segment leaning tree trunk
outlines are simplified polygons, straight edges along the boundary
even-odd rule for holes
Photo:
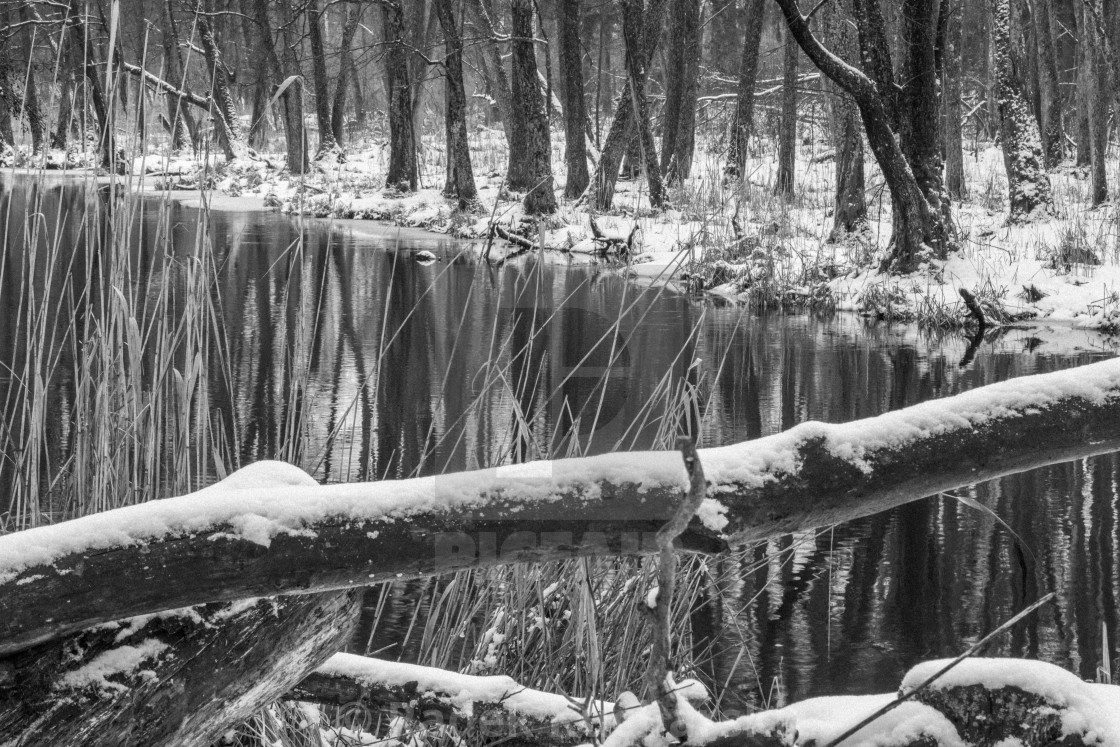
[[[942,72],[943,130],[942,134],[945,166],[945,187],[950,199],[962,200],[965,193],[963,145],[962,74],[963,8],[950,6],[949,16],[946,20]]]
[[[238,117],[236,107],[231,88],[228,70],[222,58],[210,20],[209,15],[204,6],[204,0],[199,0],[196,9],[196,20],[198,35],[207,63],[207,73],[211,81],[211,99],[220,142],[227,162],[246,157],[248,149],[246,135]]]
[[[412,115],[412,92],[408,69],[408,56],[404,41],[402,11],[399,0],[388,0],[382,3],[383,26],[387,51],[385,56],[386,78],[386,88],[389,98],[388,115],[390,134],[390,160],[385,184],[401,191],[416,191],[418,179]]]
[[[353,39],[359,27],[362,9],[362,5],[348,5],[346,12],[346,17],[341,36],[339,52],[339,72],[337,77],[334,97],[331,105],[330,126],[335,141],[341,146],[345,140],[345,112],[348,88],[351,87],[351,78],[357,77],[352,52]]]
[[[553,213],[557,206],[553,185],[549,124],[538,78],[533,36],[533,0],[514,0],[511,4],[512,46],[512,62],[511,91],[515,125],[523,121],[525,138],[524,168],[517,171],[520,182],[516,185],[510,180],[511,188],[525,190],[524,207],[528,214]],[[514,155],[511,150],[511,173],[515,170]]]
[[[558,12],[558,43],[563,85],[565,125],[565,157],[567,174],[564,195],[570,199],[576,199],[585,191],[589,183],[586,141],[587,114],[584,87],[580,32],[581,0],[561,0]]]
[[[322,37],[322,11],[319,5],[319,0],[311,0],[306,9],[312,61],[312,78],[315,96],[315,106],[319,135],[319,139],[315,159],[317,160],[332,154],[337,158],[341,158],[342,153],[333,133],[332,126],[330,96],[326,70],[325,49]]]
[[[1039,60],[1040,91],[1042,103],[1042,128],[1041,133],[1046,168],[1053,168],[1059,165],[1064,155],[1064,133],[1062,125],[1062,103],[1060,82],[1053,30],[1051,0],[1034,0],[1032,17]]]
[[[634,98],[627,86],[618,98],[614,116],[591,181],[592,199],[596,210],[609,210],[613,202],[614,192],[622,161],[634,132]],[[645,9],[641,48],[643,55],[642,68],[647,70],[659,41],[667,0],[649,0]]]
[[[667,183],[673,184],[687,178],[690,170],[694,146],[695,117],[700,47],[699,33],[700,9],[698,0],[672,0],[670,27],[674,30],[669,39],[668,57],[665,74],[666,82],[665,104],[662,115],[662,149],[660,166]]]
[[[868,140],[891,194],[894,230],[892,238],[893,250],[883,265],[891,264],[901,270],[909,270],[922,255],[943,254],[948,242],[949,230],[944,212],[931,206],[915,177],[915,173],[899,143],[899,134],[894,123],[898,118],[892,114],[895,104],[893,94],[881,94],[882,89],[863,72],[845,63],[821,44],[814,34],[795,0],[777,0],[787,23],[798,43],[818,68],[854,98],[860,110]],[[861,22],[861,52],[865,62],[869,56],[866,42],[865,24]],[[859,0],[863,9],[874,0]],[[881,58],[888,51],[880,48],[875,55]]]
[[[184,72],[178,36],[172,6],[172,0],[167,0],[162,4],[163,20],[161,35],[164,59],[164,74],[167,81],[185,92],[189,92],[187,77]],[[168,93],[166,97],[168,126],[173,150],[183,150],[197,146],[194,135],[196,129],[191,112],[183,106],[181,97]]]
[[[521,136],[513,131],[513,121],[511,87],[497,39],[500,34],[496,26],[489,0],[470,0],[474,10],[474,15],[487,38],[482,48],[482,70],[489,93],[492,97],[498,111],[510,154],[514,145],[514,138]]]
[[[1009,185],[1010,209],[1009,222],[1017,223],[1052,216],[1053,210],[1049,180],[1045,169],[1037,122],[1026,101],[1020,76],[1019,57],[1012,47],[1010,29],[1010,0],[993,0],[992,33],[996,59],[1001,143]]]
[[[791,199],[794,193],[796,148],[798,61],[799,49],[797,42],[792,33],[787,29],[785,36],[783,66],[783,87],[778,149],[778,170],[773,193],[785,199]]]
[[[749,0],[746,11],[746,29],[740,63],[735,113],[732,122],[727,162],[724,171],[725,175],[730,178],[741,177],[745,169],[748,152],[748,140],[753,128],[754,100],[754,90],[758,71],[759,51],[765,13],[766,0]]]
[[[436,9],[445,40],[445,119],[447,143],[447,180],[444,192],[457,196],[460,209],[464,209],[478,197],[473,175],[466,120],[466,97],[462,71],[463,46],[455,18],[452,0],[435,0]]]
[[[1090,7],[1081,7],[1080,11],[1084,20],[1080,43],[1085,46],[1083,57],[1084,62],[1080,70],[1080,88],[1085,100],[1088,127],[1090,164],[1090,188],[1091,206],[1096,207],[1108,199],[1106,160],[1108,147],[1108,104],[1109,96],[1106,64],[1102,38]]]

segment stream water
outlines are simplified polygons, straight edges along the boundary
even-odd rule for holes
[[[193,396],[181,412],[157,419],[145,443],[173,439],[176,426],[189,433],[160,463],[159,496],[206,481],[240,463],[274,457],[296,462],[321,480],[372,480],[620,448],[666,447],[678,430],[693,431],[706,446],[770,435],[809,419],[842,423],[1013,377],[1089,363],[1115,354],[1106,339],[1070,329],[1014,329],[972,346],[964,336],[871,324],[850,316],[757,315],[740,306],[633,283],[612,265],[520,258],[502,265],[488,264],[462,242],[365,226],[296,221],[274,213],[201,210],[154,199],[127,202],[71,182],[0,179],[5,248],[0,274],[0,395],[4,410],[0,496],[48,495],[83,456],[75,415],[89,399],[89,381],[110,385],[122,372],[105,363],[100,380],[77,374],[94,338],[119,334],[124,346],[121,369],[168,360]],[[1120,588],[1120,459],[1111,455],[1018,474],[949,496],[931,498],[813,535],[777,539],[723,567],[709,603],[693,616],[694,635],[712,650],[706,677],[732,685],[730,697],[749,705],[775,704],[812,695],[891,691],[915,661],[956,654],[1037,597],[1054,590],[1058,598],[993,645],[988,653],[1042,658],[1092,678],[1105,650],[1116,661]],[[118,332],[108,322],[118,298],[141,323]],[[181,326],[160,352],[158,325],[143,322],[154,313]],[[26,399],[28,370],[41,370],[37,398]],[[415,261],[423,249],[441,258],[430,265]],[[385,628],[374,637],[386,643],[402,631]]]

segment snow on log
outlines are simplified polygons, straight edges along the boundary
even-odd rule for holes
[[[671,516],[688,485],[684,467],[675,454],[636,451],[405,480],[318,486],[293,466],[261,462],[231,476],[243,485],[232,499],[221,484],[184,496],[145,503],[0,537],[0,656],[110,620],[210,602],[347,588],[392,578],[415,577],[473,566],[604,554],[624,555],[656,552],[655,532]],[[1120,358],[1061,372],[1019,378],[867,419],[843,424],[805,423],[775,436],[699,452],[708,482],[708,498],[678,544],[689,551],[716,551],[734,544],[861,517],[902,503],[1026,469],[1120,449]]]
[[[41,644],[0,661],[0,746],[32,747],[79,745],[86,747],[133,747],[207,745],[294,686],[308,673],[349,641],[360,611],[360,591],[337,591],[183,609],[96,626],[70,637]]]

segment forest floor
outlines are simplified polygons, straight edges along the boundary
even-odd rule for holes
[[[405,194],[384,188],[387,152],[383,142],[357,142],[343,163],[314,166],[311,173],[295,177],[282,168],[282,153],[209,169],[195,159],[153,155],[135,159],[133,174],[146,174],[146,189],[211,187],[224,195],[262,201],[266,207],[321,218],[364,219],[474,239],[483,253],[493,242],[500,256],[508,255],[510,247],[493,236],[492,223],[523,238],[523,251],[531,244],[622,265],[636,278],[669,281],[687,289],[712,292],[759,306],[832,308],[884,319],[956,328],[970,322],[958,290],[971,290],[993,323],[1039,319],[1120,333],[1120,210],[1114,202],[1089,210],[1087,174],[1068,165],[1051,173],[1056,217],[1024,226],[1007,224],[1007,186],[1001,151],[993,145],[976,144],[965,155],[967,199],[953,205],[959,248],[945,260],[930,261],[906,276],[878,270],[891,238],[889,195],[874,164],[868,159],[868,225],[863,231],[832,240],[833,164],[828,146],[807,137],[798,154],[795,197],[786,200],[772,194],[777,158],[767,142],[759,143],[748,163],[745,179],[728,185],[722,177],[723,152],[699,147],[690,180],[669,190],[670,208],[652,211],[643,180],[619,180],[612,210],[598,215],[574,201],[560,199],[560,210],[540,224],[524,218],[519,194],[504,189],[505,146],[499,130],[478,130],[470,139],[480,200],[466,212],[442,194],[446,156],[441,148],[429,145],[422,154],[420,190]],[[617,247],[633,234],[632,249],[625,258],[603,251],[605,242],[594,240],[591,220]],[[553,163],[558,198],[562,194],[565,172],[561,137],[553,138]]]

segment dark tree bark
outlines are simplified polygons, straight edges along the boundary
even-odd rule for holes
[[[586,142],[587,119],[580,34],[581,11],[580,0],[561,0],[558,12],[558,35],[560,63],[565,120],[565,156],[567,175],[564,194],[568,199],[576,199],[585,191],[589,183]]]
[[[1093,208],[1108,200],[1106,160],[1108,147],[1108,101],[1110,97],[1103,39],[1090,7],[1083,6],[1077,10],[1082,13],[1083,21],[1080,43],[1084,45],[1083,64],[1080,69],[1080,89],[1085,101],[1086,116],[1088,127],[1090,163],[1090,198]]]
[[[749,0],[747,7],[746,30],[741,54],[735,112],[732,123],[727,161],[724,171],[725,175],[730,178],[740,177],[744,171],[748,152],[748,139],[753,130],[754,90],[758,71],[759,51],[765,15],[766,0]]]
[[[488,0],[471,0],[475,15],[483,31],[489,38],[483,46],[482,61],[483,72],[486,79],[488,90],[496,105],[510,153],[512,154],[515,146],[514,140],[522,134],[514,132],[510,82],[503,63],[500,49],[496,40],[499,32]],[[522,146],[519,152],[525,152]]]
[[[859,230],[867,225],[867,207],[865,195],[865,171],[862,132],[858,109],[849,95],[830,83],[831,120],[836,169],[835,176],[836,192],[833,227],[829,240],[838,240],[846,234]],[[826,33],[839,57],[850,63],[859,57],[857,32],[847,11],[850,3],[837,3],[835,7],[825,7],[824,14]]]
[[[463,45],[455,19],[452,0],[435,0],[437,13],[445,38],[445,86],[446,90],[445,117],[447,144],[447,179],[444,191],[457,196],[460,209],[464,209],[477,198],[470,153],[466,120],[466,97],[462,71]]]
[[[792,33],[787,30],[785,34],[783,64],[783,85],[781,115],[778,146],[778,169],[774,190],[775,194],[785,199],[791,199],[794,193],[796,151],[798,62],[799,46]]]
[[[993,0],[993,41],[997,68],[1001,142],[1009,185],[1011,222],[1023,222],[1052,215],[1053,211],[1049,180],[1044,166],[1041,143],[1036,120],[1025,99],[1018,56],[1012,46],[1010,31],[1010,0]]]
[[[330,154],[341,156],[341,149],[335,140],[332,128],[330,96],[326,70],[325,49],[322,37],[322,12],[318,0],[311,0],[307,5],[306,10],[312,62],[312,79],[314,88],[316,117],[319,133],[319,138],[315,160]]]
[[[278,3],[284,34],[283,55],[277,56],[272,33],[267,0],[254,0],[254,18],[260,38],[260,46],[270,63],[283,79],[296,76],[279,97],[284,124],[287,155],[286,159],[287,167],[292,174],[303,174],[309,170],[309,158],[307,138],[303,118],[303,89],[298,62],[295,57],[293,41],[296,35],[293,26],[290,5],[287,0]]]
[[[339,45],[339,71],[332,103],[330,120],[333,137],[340,146],[345,142],[345,112],[348,90],[351,86],[351,79],[357,77],[352,52],[353,39],[360,25],[362,6],[358,4],[347,5],[346,16]]]
[[[213,104],[213,113],[221,145],[227,161],[243,158],[247,153],[247,137],[238,117],[231,86],[229,71],[223,60],[209,16],[202,0],[198,0],[195,17],[198,31],[198,37],[207,62],[207,74],[211,81],[211,100]]]
[[[82,87],[87,101],[86,107],[92,106],[96,120],[97,141],[103,167],[112,169],[116,156],[115,136],[111,126],[109,106],[103,89],[104,69],[101,65],[96,40],[90,39],[83,21],[85,14],[77,0],[70,0],[68,14],[73,25],[70,33],[71,53],[77,64],[82,64],[85,81]]]
[[[355,484],[285,488],[284,508],[274,512],[275,491],[266,486],[247,492],[232,516],[216,513],[223,496],[193,494],[0,536],[0,657],[113,620],[187,606],[264,595],[301,594],[453,571],[458,568],[595,554],[637,554],[657,551],[655,543],[643,544],[642,532],[655,533],[678,510],[684,473],[675,459],[670,469],[665,451],[553,461],[540,478],[484,472]],[[718,533],[697,518],[681,539],[681,549],[706,551],[854,519],[926,496],[1029,469],[1120,449],[1120,359],[1081,366],[1073,384],[1069,372],[1024,377],[851,424],[806,423],[771,437],[699,452],[711,483],[708,494],[719,497]],[[88,533],[110,539],[85,551],[68,549]],[[168,528],[150,537],[142,532],[153,521]],[[914,437],[895,443],[881,434],[902,432]],[[188,524],[166,523],[167,516],[191,517]],[[1045,407],[1030,394],[1049,392]],[[914,433],[915,419],[934,424]],[[262,542],[261,527],[278,527]],[[403,496],[417,497],[406,509]],[[293,508],[307,503],[306,516]]]
[[[864,69],[878,90],[891,125],[896,131],[900,128],[901,106],[901,91],[895,80],[894,69],[887,34],[887,26],[881,10],[879,0],[854,0],[853,6],[859,35],[861,55]]]
[[[898,117],[892,117],[891,87],[884,88],[860,71],[844,62],[823,46],[815,36],[794,0],[777,0],[789,26],[802,49],[820,70],[853,97],[860,110],[868,140],[891,193],[894,228],[890,263],[903,270],[911,268],[919,256],[931,254],[942,256],[950,249],[949,227],[944,205],[932,205],[917,182],[914,170],[899,143],[899,134],[893,123]],[[880,48],[872,55],[864,48],[868,35],[865,23],[861,20],[861,52],[866,64],[869,57],[882,58],[887,52]],[[865,10],[873,0],[859,0],[856,11]],[[930,28],[931,47],[934,34]],[[923,167],[928,178],[930,169]]]
[[[162,3],[163,21],[161,32],[161,39],[164,57],[165,77],[168,82],[186,92],[189,90],[182,60],[176,23],[173,12],[172,0]],[[178,150],[197,147],[196,128],[192,114],[183,105],[180,97],[168,93],[166,96],[167,114],[173,150]]]
[[[0,661],[9,675],[0,686],[0,733],[26,747],[81,745],[85,747],[182,747],[214,743],[227,731],[283,695],[348,642],[361,609],[361,591],[352,590],[196,607],[108,624],[40,645]],[[113,661],[128,662],[114,672]]]
[[[622,0],[623,32],[625,44],[628,88],[632,103],[634,124],[637,134],[642,162],[645,168],[650,203],[653,208],[660,209],[665,205],[664,189],[656,147],[651,128],[645,91],[645,83],[648,76],[647,61],[652,58],[652,51],[646,51],[643,47],[644,39],[643,26],[646,10],[646,0]]]
[[[943,140],[945,167],[945,186],[950,199],[962,200],[965,193],[962,120],[963,116],[962,103],[963,89],[962,76],[963,6],[949,5],[945,26],[945,38],[942,69],[943,111]]]
[[[533,0],[514,0],[511,4],[512,50],[511,94],[514,126],[524,122],[525,150],[522,163],[515,164],[512,149],[510,155],[510,173],[517,175],[519,181],[507,180],[512,188],[526,191],[524,202],[525,211],[530,214],[553,213],[557,206],[553,185],[549,125],[538,76],[533,37]]]
[[[46,149],[48,138],[48,127],[39,100],[37,78],[35,74],[34,51],[32,40],[32,31],[35,27],[30,24],[31,17],[26,4],[20,7],[20,18],[29,25],[21,36],[23,40],[21,46],[26,65],[17,72],[23,82],[23,111],[26,115],[31,136],[33,153],[40,154]]]
[[[1053,29],[1051,0],[1034,0],[1032,17],[1039,61],[1040,94],[1042,109],[1042,121],[1041,134],[1046,168],[1051,169],[1060,164],[1064,154],[1064,133],[1062,125],[1062,101]]]
[[[11,63],[8,45],[0,45],[0,162],[7,166],[14,157],[15,141],[12,123],[13,105],[13,91],[11,77]],[[6,25],[8,20],[7,16],[8,10],[1,10],[0,15],[0,21]]]
[[[412,90],[409,78],[408,57],[405,42],[401,7],[398,0],[391,0],[382,3],[383,25],[387,52],[385,56],[386,78],[386,88],[389,97],[390,161],[385,185],[403,191],[414,191],[417,187],[417,168],[412,115]]]
[[[665,75],[666,81],[666,96],[662,119],[662,137],[661,170],[667,183],[675,184],[689,176],[693,154],[700,56],[700,0],[673,0],[669,23],[673,31],[670,37]]]
[[[596,210],[609,210],[613,202],[614,191],[623,157],[634,131],[634,99],[627,86],[618,98],[614,116],[589,188],[594,191],[593,201]],[[647,70],[660,38],[667,0],[650,0],[645,9],[641,48],[643,55],[641,68]]]

